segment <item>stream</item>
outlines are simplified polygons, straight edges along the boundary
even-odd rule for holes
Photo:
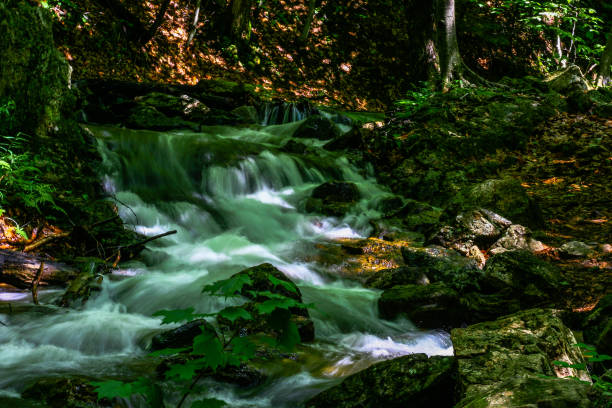
[[[225,400],[231,407],[295,407],[313,395],[377,361],[408,354],[453,355],[448,333],[420,330],[407,320],[386,321],[378,318],[377,301],[381,291],[363,288],[358,282],[338,277],[334,268],[317,262],[318,244],[345,238],[367,237],[371,230],[369,221],[379,216],[378,205],[389,193],[375,182],[371,168],[356,168],[343,155],[322,150],[322,140],[300,139],[314,154],[288,154],[280,149],[302,122],[298,121],[276,125],[243,127],[219,126],[208,127],[199,132],[159,132],[100,126],[87,126],[97,139],[104,166],[103,183],[107,192],[113,196],[125,224],[148,237],[175,229],[177,234],[151,242],[138,261],[125,262],[114,274],[104,279],[102,289],[80,309],[56,309],[47,313],[32,311],[0,317],[0,358],[0,395],[15,396],[35,379],[57,375],[85,375],[91,377],[136,375],[144,369],[147,344],[156,333],[177,326],[160,326],[161,319],[151,315],[157,310],[193,307],[202,314],[222,309],[225,300],[200,294],[203,286],[264,262],[270,262],[299,286],[305,302],[317,306],[310,313],[315,325],[316,341],[302,346],[304,358],[280,363],[263,385],[248,389],[210,381],[207,396]],[[363,199],[342,219],[305,213],[304,203],[314,187],[331,179],[355,182]],[[29,293],[0,293],[1,302],[30,303]],[[40,293],[41,303],[52,303],[63,291],[48,289]]]

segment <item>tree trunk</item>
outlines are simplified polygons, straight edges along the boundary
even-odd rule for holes
[[[142,38],[140,42],[143,46],[150,41],[153,37],[163,22],[164,18],[170,3],[170,0],[164,0],[158,11],[155,19],[153,23],[147,32],[146,37]]]
[[[438,79],[444,87],[453,80],[461,78],[461,74],[462,62],[459,50],[457,39],[455,19],[455,0],[435,0],[434,5],[434,24],[435,46],[437,57],[437,63]]]
[[[41,262],[45,265],[40,280],[40,285],[64,285],[79,274],[77,270],[67,265],[46,260],[42,258],[21,252],[5,250],[0,250],[0,283],[5,283],[21,289],[31,289],[33,283],[40,268]]]
[[[610,71],[612,64],[612,30],[608,35],[606,46],[602,55],[599,66],[599,71],[596,82],[598,86],[608,86],[611,82],[611,78]]]
[[[298,40],[300,43],[304,44],[308,37],[314,16],[316,5],[316,0],[310,0],[308,7],[308,12],[304,26],[301,34]]]
[[[234,40],[239,40],[243,38],[243,34],[247,41],[250,37],[251,23],[250,19],[252,0],[231,0],[229,7],[230,23],[230,37]]]
[[[164,0],[159,9],[153,23],[148,30],[143,23],[122,4],[120,0],[98,0],[101,4],[110,10],[115,17],[128,23],[128,27],[126,29],[130,40],[144,45],[150,41],[163,21],[166,12],[169,6],[170,0]]]

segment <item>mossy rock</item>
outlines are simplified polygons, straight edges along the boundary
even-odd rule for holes
[[[347,213],[350,209],[360,198],[360,193],[356,185],[350,182],[336,181],[331,181],[322,184],[315,188],[306,202],[306,211],[319,213],[332,216],[342,216]]]
[[[305,408],[342,408],[365,407],[386,407],[390,408],[411,407],[451,407],[454,402],[454,396],[456,365],[454,357],[433,356],[429,358],[424,354],[414,354],[376,364],[343,380],[340,384],[322,392],[305,403]]]
[[[334,122],[320,115],[313,115],[305,119],[296,130],[293,135],[294,138],[309,138],[323,140],[332,139],[340,135],[340,131]]]
[[[0,107],[12,101],[16,105],[11,115],[12,121],[4,119],[0,120],[0,134],[10,135],[19,131],[44,137],[64,113],[68,113],[71,107],[65,105],[70,99],[70,86],[71,68],[60,53],[55,47],[53,39],[51,14],[48,9],[34,6],[25,1],[2,1],[0,5]]]
[[[365,286],[378,289],[390,289],[395,286],[401,285],[424,284],[428,284],[430,279],[423,273],[422,269],[417,267],[408,267],[404,266],[397,268],[379,270],[368,278],[365,283]]]
[[[38,380],[33,384],[27,387],[22,394],[23,398],[44,402],[48,407],[55,408],[80,408],[103,407],[110,407],[111,405],[108,400],[98,401],[98,396],[93,385],[91,384],[89,379],[77,377],[53,377]]]

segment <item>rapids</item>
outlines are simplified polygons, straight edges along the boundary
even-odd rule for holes
[[[93,377],[139,375],[150,337],[169,326],[160,327],[160,319],[151,316],[156,310],[193,307],[200,312],[212,312],[223,307],[223,299],[201,295],[203,285],[228,277],[245,268],[265,262],[272,263],[299,286],[306,302],[317,306],[310,312],[315,324],[317,341],[302,348],[307,358],[275,368],[267,383],[248,391],[211,381],[207,395],[226,400],[231,407],[293,407],[348,375],[382,359],[414,353],[451,355],[452,347],[447,333],[418,330],[409,320],[387,321],[379,319],[376,306],[380,291],[367,289],[352,281],[341,279],[311,259],[317,243],[344,237],[366,237],[370,231],[369,220],[378,217],[377,204],[389,194],[375,182],[371,170],[354,168],[344,156],[322,150],[320,140],[302,140],[315,154],[287,154],[280,149],[301,122],[247,127],[218,126],[205,128],[200,132],[158,132],[98,126],[87,126],[97,139],[104,166],[103,184],[113,198],[125,223],[141,234],[152,235],[175,229],[178,233],[150,243],[138,261],[129,262],[103,283],[102,291],[77,310],[50,308],[48,313],[34,312],[0,316],[0,362],[0,395],[17,395],[29,383],[42,376],[75,374]],[[352,212],[341,219],[305,213],[304,202],[314,187],[329,179],[356,182],[363,198]],[[27,304],[31,297],[6,292],[0,300]],[[62,292],[47,289],[40,294],[41,301],[50,303]],[[265,123],[278,121],[279,112],[266,112]],[[289,120],[302,118],[297,112],[283,113]]]

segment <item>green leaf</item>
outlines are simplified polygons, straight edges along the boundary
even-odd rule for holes
[[[196,355],[204,355],[205,357],[206,366],[207,366],[214,370],[218,367],[226,364],[227,357],[223,349],[223,346],[215,333],[207,332],[203,332],[203,333],[195,337],[193,341],[193,350],[191,354]]]
[[[90,382],[95,388],[95,390],[98,395],[98,399],[107,398],[112,399],[116,397],[128,397],[133,394],[132,389],[132,384],[120,381],[110,380],[111,381],[97,382]]]
[[[229,320],[233,323],[236,319],[241,318],[245,320],[251,320],[253,317],[248,311],[241,307],[237,307],[231,306],[233,307],[228,307],[220,311],[218,315]]]
[[[248,337],[238,337],[233,339],[230,343],[232,354],[242,361],[246,361],[251,359],[255,356],[256,346],[254,342]]]
[[[186,321],[191,321],[201,316],[193,314],[194,308],[191,307],[186,309],[168,310],[161,310],[154,313],[153,312],[153,316],[164,316],[164,319],[162,320],[162,324],[168,324]]]
[[[274,284],[275,287],[280,285],[290,292],[297,294],[297,289],[295,285],[291,282],[281,280],[270,274],[269,273],[268,278],[272,284]]]
[[[207,292],[213,295],[223,296],[227,297],[236,296],[240,294],[244,285],[248,285],[253,283],[249,276],[242,274],[238,274],[233,276],[228,279],[222,280],[206,286],[203,288],[202,293]]]
[[[263,302],[255,305],[259,313],[264,314],[268,314],[272,313],[276,309],[287,309],[294,307],[306,307],[302,303],[290,298],[286,298],[282,299],[270,299]]]
[[[169,370],[165,374],[166,378],[170,379],[174,378],[185,381],[190,380],[195,376],[197,371],[207,367],[207,363],[206,359],[200,358],[201,359],[191,360],[183,364],[176,364],[171,366]]]
[[[192,403],[191,408],[219,408],[227,406],[226,402],[213,398],[202,399],[204,400],[195,401]]]

